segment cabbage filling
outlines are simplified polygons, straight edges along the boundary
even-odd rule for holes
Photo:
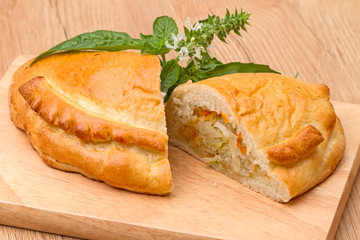
[[[232,125],[228,122],[227,116],[224,114],[206,110],[200,108],[194,110],[193,115],[184,123],[182,123],[178,129],[178,135],[189,144],[190,148],[209,165],[219,168],[227,172],[231,172],[237,175],[250,177],[254,174],[259,174],[266,175],[266,173],[260,169],[259,165],[253,163],[253,157],[248,152],[241,135],[237,135],[235,130]]]

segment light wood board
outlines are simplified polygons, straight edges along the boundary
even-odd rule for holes
[[[346,153],[333,175],[317,187],[305,194],[285,204],[276,203],[228,178],[176,148],[170,146],[169,155],[175,187],[172,193],[163,197],[137,194],[113,188],[103,183],[90,180],[78,174],[64,172],[48,167],[31,147],[24,132],[16,128],[12,123],[9,116],[7,97],[7,90],[11,76],[15,69],[30,57],[22,56],[14,61],[0,83],[0,138],[2,142],[0,146],[0,224],[20,227],[84,238],[109,239],[131,238],[136,239],[168,239],[172,238],[189,239],[209,239],[213,238],[234,239],[331,239],[335,232],[360,163],[360,129],[358,125],[360,117],[360,106],[356,105],[334,102],[334,106],[344,126],[347,142]]]

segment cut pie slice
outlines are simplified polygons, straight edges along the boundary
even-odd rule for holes
[[[329,89],[324,85],[306,83],[296,79],[277,74],[263,73],[237,73],[210,79],[195,83],[185,84],[175,89],[166,105],[166,112],[168,131],[171,142],[223,173],[253,189],[277,201],[285,202],[303,193],[322,181],[333,172],[344,153],[345,141],[342,127],[329,100]]]
[[[103,181],[112,186],[137,192],[162,195],[170,192],[172,188],[172,180],[168,157],[167,135],[163,100],[161,96],[159,75],[161,70],[158,57],[149,55],[143,56],[137,53],[123,52],[81,52],[56,54],[40,60],[30,67],[31,60],[21,67],[14,75],[12,84],[10,88],[10,106],[11,118],[17,127],[24,130],[28,135],[32,145],[48,165],[65,171],[78,172],[90,178]]]

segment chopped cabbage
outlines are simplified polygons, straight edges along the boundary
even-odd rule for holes
[[[195,139],[189,143],[192,148],[199,156],[203,158],[204,162],[210,165],[216,164],[222,168],[230,168],[235,173],[245,176],[250,176],[254,170],[253,163],[248,159],[244,159],[242,153],[237,145],[238,137],[235,133],[235,131],[229,123],[226,123],[219,114],[206,120],[203,118],[199,119],[196,115],[191,119],[186,122],[187,127],[197,132]]]
[[[222,138],[223,136],[223,134],[217,129],[213,127],[212,126],[210,121],[205,121],[203,122],[199,122],[195,124],[195,126],[199,132],[200,134],[205,135],[212,138]]]
[[[239,137],[232,132],[225,126],[219,122],[215,122],[214,127],[217,127],[221,131],[224,136],[222,136],[226,139],[229,139],[228,148],[229,146],[230,156],[232,152],[235,155],[232,157],[239,156],[240,156],[239,149],[237,146],[237,138]]]

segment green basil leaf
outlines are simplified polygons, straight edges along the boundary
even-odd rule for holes
[[[206,77],[206,78],[210,78],[224,75],[234,73],[275,73],[280,74],[279,72],[272,70],[269,66],[265,65],[250,63],[231,62],[226,64],[216,66],[213,70],[208,71],[205,73]]]
[[[183,84],[187,82],[190,79],[188,75],[185,74],[185,69],[181,67],[179,67],[179,76],[176,82],[167,90],[166,95],[164,99],[165,104],[166,103],[171,95],[175,88],[181,84]]]
[[[190,30],[184,26],[183,29],[184,27],[184,33],[187,39],[188,38],[190,37]]]
[[[208,55],[210,54],[204,53],[202,54],[201,65],[201,70],[204,71],[212,70],[216,67],[220,65],[222,65],[222,61],[221,63],[218,59],[214,58],[216,57],[212,58]]]
[[[165,41],[166,40],[170,40],[171,38],[171,33],[175,34],[176,36],[178,33],[178,28],[175,22],[171,17],[166,16],[162,16],[155,19],[153,26],[153,35],[157,37],[157,38]]]
[[[161,83],[161,91],[167,93],[169,88],[171,87],[178,81],[180,72],[180,67],[176,60],[174,59],[171,60],[165,63],[163,67],[160,75]]]
[[[141,49],[141,54],[148,53],[146,54],[156,55],[160,55],[168,53],[171,50],[166,47],[161,45],[162,44],[158,42],[154,42],[150,40],[147,40],[143,45]]]
[[[81,34],[75,37],[61,43],[41,54],[31,63],[31,65],[43,58],[49,55],[57,52],[72,51],[97,50],[108,51],[120,51],[128,49],[141,49],[144,41],[137,39],[132,39],[129,34],[123,32],[119,32],[103,30],[98,30],[98,31]]]
[[[151,40],[155,37],[152,35],[145,35],[141,33],[140,32],[140,36],[143,41],[144,42],[149,41],[153,41]]]
[[[209,15],[208,13],[208,18],[204,19],[199,21],[199,23],[204,23],[202,24],[208,23],[213,24],[214,18],[215,20],[216,15]]]
[[[202,57],[200,61],[200,68],[196,68],[196,67],[193,61],[188,64],[185,69],[185,73],[188,77],[187,81],[188,80],[190,79],[194,82],[200,81],[205,79],[208,78],[206,74],[210,71],[215,69],[218,66],[223,64],[218,60],[218,59],[210,57],[210,55],[206,53],[202,53]]]
[[[157,49],[161,47],[161,43],[157,38],[152,35],[145,35],[141,34],[141,37],[144,42],[142,47],[141,49],[141,53],[148,53]]]

